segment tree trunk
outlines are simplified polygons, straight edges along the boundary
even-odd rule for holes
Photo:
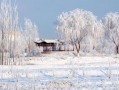
[[[28,47],[28,51],[30,58],[31,56],[31,40],[29,36]]]
[[[2,65],[3,65],[4,57],[4,51],[2,49],[2,54],[1,59],[2,57],[1,61],[2,59],[1,64]]]
[[[75,46],[73,45],[72,44],[73,48],[73,52],[75,50]]]
[[[2,29],[2,38],[1,42],[2,40],[1,44],[1,48],[3,50],[1,50],[2,52],[1,55],[2,53],[1,58],[2,61],[1,62],[2,66],[4,63],[4,31]]]
[[[119,53],[118,50],[118,46],[116,46],[116,54],[118,54]]]
[[[77,47],[77,44],[75,44],[76,49],[78,58],[79,56],[80,49],[80,45],[79,43]]]

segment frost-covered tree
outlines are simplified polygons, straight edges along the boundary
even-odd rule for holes
[[[58,22],[57,29],[61,36],[61,38],[63,38],[67,43],[71,43],[75,48],[77,52],[78,56],[79,54],[79,53],[81,46],[82,41],[89,35],[95,35],[94,26],[97,21],[96,17],[92,14],[93,13],[88,11],[77,9],[75,9],[75,10],[67,12],[64,13],[64,11],[58,18]]]
[[[102,21],[96,21],[93,25],[93,26],[91,34],[89,34],[90,38],[89,38],[91,49],[92,47],[92,50],[100,49],[101,51],[103,44],[104,39],[104,35],[105,31],[104,33],[104,27],[102,23]]]
[[[0,16],[1,24],[0,22],[1,37],[1,45],[0,50],[1,48],[0,52],[1,50],[1,60],[3,65],[6,60],[7,54],[6,56],[7,52],[12,48],[9,47],[11,42],[11,40],[10,42],[11,37],[10,33],[14,30],[17,30],[13,27],[16,27],[17,21],[16,6],[15,4],[12,8],[11,1],[12,0],[3,0],[1,4],[1,11]]]
[[[24,55],[26,44],[24,36],[22,31],[18,29],[18,30],[12,33],[11,42],[11,50],[12,48],[11,53],[11,57],[14,59],[18,58]]]
[[[116,54],[119,54],[119,13],[115,12],[117,13],[108,13],[103,20],[103,23],[105,27],[105,30],[106,38],[109,38],[110,41],[113,42],[114,46],[115,44],[115,48]]]
[[[21,31],[21,29],[19,27],[19,20],[17,7],[16,2],[14,4],[13,1],[9,0],[2,0],[0,14],[0,64],[8,64],[9,61],[8,60],[12,61],[14,64],[14,62],[16,58],[21,56],[21,55],[23,56],[26,46],[28,45],[29,49],[31,46],[33,50],[34,45],[33,47],[34,42],[32,41],[35,41],[36,37],[38,38],[37,26],[34,24],[32,24],[32,23],[28,18],[25,22],[25,32]],[[27,40],[27,45],[26,43]]]
[[[18,49],[18,47],[16,43],[17,41],[18,33],[20,33],[18,23],[18,12],[16,3],[12,4],[11,1],[12,0],[3,0],[1,4],[0,21],[0,30],[1,34],[0,32],[1,37],[0,38],[1,38],[0,42],[1,40],[0,45],[1,43],[0,47],[1,61],[2,61],[1,64],[5,64],[8,63],[7,57],[8,58],[13,58],[13,62],[14,61],[16,56],[15,53]],[[20,51],[20,48],[19,49]]]
[[[18,24],[18,13],[16,4],[13,8],[13,16],[12,14],[13,20],[12,25],[13,37],[12,35],[13,41],[13,47],[15,47],[11,49],[13,50],[11,50],[13,54],[13,60],[14,62],[14,58],[17,56],[15,55],[17,50],[18,50],[18,45],[15,43],[19,40],[16,39],[21,35],[19,34],[17,33],[20,33],[19,27]],[[18,36],[16,35],[18,34]]]
[[[36,47],[34,42],[38,39],[39,39],[38,29],[36,25],[32,23],[33,22],[29,19],[25,19],[25,24],[24,22],[25,30],[24,28],[25,33],[25,37],[27,45],[27,48],[28,52],[30,55],[31,56],[33,49],[34,51]]]

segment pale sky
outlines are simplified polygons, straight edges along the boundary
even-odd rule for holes
[[[19,14],[20,24],[23,25],[24,19],[25,18],[30,18],[39,28],[39,32],[41,37],[44,38],[55,38],[57,37],[57,33],[55,27],[56,29],[55,23],[57,19],[58,15],[59,15],[63,12],[69,11],[74,9],[78,8],[91,11],[92,12],[99,18],[101,18],[105,16],[107,12],[119,12],[119,0],[15,0],[17,1],[18,9]],[[1,0],[0,1],[1,3]]]

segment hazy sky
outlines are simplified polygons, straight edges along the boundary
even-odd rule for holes
[[[74,9],[78,8],[86,10],[88,10],[94,13],[97,17],[102,18],[106,13],[111,12],[118,12],[119,10],[119,0],[16,0],[17,2],[19,13],[20,20],[20,24],[23,25],[24,18],[30,18],[39,28],[40,36],[44,38],[53,38],[57,37],[57,34],[55,29],[56,27],[54,23],[56,22],[58,15],[59,15],[63,12],[69,11]],[[1,0],[0,1],[1,3]]]

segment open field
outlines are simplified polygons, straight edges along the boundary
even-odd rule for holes
[[[48,54],[40,57],[36,57],[28,58],[23,62],[21,62],[25,64],[24,65],[14,66],[0,66],[0,90],[119,90],[119,58],[117,57],[97,57],[88,57],[90,56],[84,57],[75,57],[69,54],[65,55],[61,54],[56,53],[58,54]]]

